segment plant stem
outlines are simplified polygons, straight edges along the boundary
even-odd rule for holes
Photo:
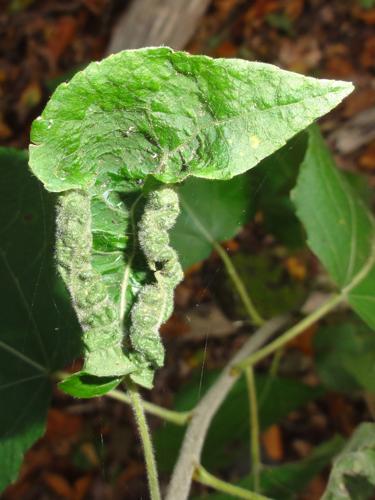
[[[194,479],[199,482],[216,490],[230,495],[237,498],[252,500],[269,500],[268,498],[240,487],[233,485],[218,478],[211,474],[205,469],[200,465],[198,465],[195,470],[194,475]]]
[[[264,319],[260,315],[254,305],[247,291],[245,286],[238,273],[229,256],[225,250],[220,244],[215,241],[212,242],[214,248],[217,252],[222,260],[229,276],[242,301],[248,315],[250,319],[254,325],[259,326],[264,323]]]
[[[192,411],[181,412],[170,410],[150,402],[142,400],[142,404],[145,411],[150,414],[160,418],[173,424],[182,426],[187,424],[192,416]],[[114,389],[103,395],[104,396],[130,405],[132,404],[131,399],[127,394],[120,390]],[[54,377],[59,380],[63,380],[72,374],[63,371],[59,371],[54,373]]]
[[[186,424],[192,416],[192,412],[179,412],[170,410],[154,404],[147,401],[142,400],[142,404],[143,408],[147,413],[151,414],[171,423],[182,426]],[[127,404],[131,404],[131,399],[128,395],[121,391],[115,389],[107,393],[106,396],[119,401],[123,402]]]
[[[278,349],[277,350],[273,358],[271,364],[269,371],[269,376],[272,378],[276,376],[278,372],[283,354],[284,354],[284,348],[282,347]]]
[[[255,492],[260,492],[260,471],[261,467],[260,446],[260,437],[259,428],[258,411],[257,398],[254,374],[254,370],[252,366],[248,366],[245,371],[248,391],[250,423],[250,443],[251,457],[252,471],[254,478],[254,488]]]
[[[142,399],[135,385],[129,379],[126,384],[129,392],[132,407],[135,417],[139,433],[143,448],[146,465],[147,475],[151,500],[161,500],[161,496],[159,487],[158,476],[154,454],[151,438],[149,430],[143,409]]]
[[[285,333],[278,337],[272,342],[256,352],[252,354],[236,365],[233,368],[240,371],[244,370],[247,366],[255,364],[269,355],[276,351],[298,335],[308,327],[314,323],[333,309],[346,298],[345,294],[340,294],[338,295],[334,295],[321,306],[288,330]]]
[[[180,192],[180,202],[199,230],[204,237],[217,252],[222,260],[228,274],[242,301],[248,315],[253,324],[260,327],[264,322],[264,320],[260,315],[254,305],[247,291],[245,286],[226,251],[224,249],[211,235],[198,218],[188,204],[183,198]]]
[[[194,409],[186,431],[179,455],[168,488],[165,500],[187,500],[189,496],[189,492],[191,487],[192,477],[196,468],[196,464],[201,462],[201,455],[207,433],[213,418],[231,389],[238,379],[240,372],[233,373],[233,367],[258,349],[268,341],[278,330],[286,325],[289,320],[289,316],[274,318],[263,325],[254,333],[250,337],[225,367],[216,381],[208,390]]]

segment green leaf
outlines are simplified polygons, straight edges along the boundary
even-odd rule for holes
[[[298,216],[305,226],[308,237],[308,244],[327,269],[336,283],[348,297],[349,302],[358,315],[375,330],[375,223],[371,214],[356,191],[350,186],[344,175],[339,172],[317,128],[311,128],[309,134],[309,142],[307,151],[292,198],[296,206]]]
[[[321,500],[370,500],[375,492],[375,424],[371,423],[363,423],[357,429],[340,455],[335,460],[326,491]]]
[[[232,262],[241,278],[257,310],[263,318],[271,318],[277,315],[299,309],[306,298],[307,290],[301,283],[293,279],[286,273],[281,260],[273,250],[263,249],[261,253],[252,255],[240,251],[231,257]],[[235,290],[227,272],[218,272],[211,287],[215,298],[230,317],[237,318],[247,318],[248,316],[243,304]]]
[[[294,500],[297,493],[301,491],[332,459],[342,448],[344,440],[338,436],[337,436],[319,446],[314,449],[310,456],[298,462],[287,463],[280,466],[269,467],[265,467],[260,474],[260,484],[262,494],[277,500]],[[236,484],[236,485],[253,491],[253,476],[247,476]],[[209,500],[228,500],[227,496],[220,494],[210,494],[196,497]]]
[[[350,83],[318,80],[287,72],[266,64],[224,59],[214,60],[204,56],[192,56],[163,47],[121,52],[89,67],[58,87],[42,114],[32,125],[30,153],[30,168],[50,192],[61,192],[58,216],[59,228],[56,246],[60,272],[64,275],[83,329],[85,348],[85,365],[79,376],[93,375],[110,376],[128,375],[144,387],[151,388],[153,370],[162,363],[163,351],[154,333],[139,343],[158,353],[156,364],[151,364],[146,353],[135,349],[134,320],[129,320],[130,310],[133,319],[140,305],[146,306],[145,294],[149,292],[149,304],[156,304],[156,287],[150,296],[153,285],[167,273],[157,270],[146,254],[143,242],[158,240],[157,233],[142,239],[137,236],[145,203],[143,196],[158,188],[157,183],[178,183],[190,176],[213,179],[228,179],[249,169],[283,145],[291,137],[339,103],[353,89]],[[70,379],[75,396],[83,382]],[[162,317],[163,322],[170,313],[169,300]],[[168,236],[166,232],[158,241],[168,245]],[[153,312],[148,319],[157,321],[158,315]],[[91,383],[89,390],[96,390]]]
[[[247,400],[247,388],[245,380],[241,378],[236,384],[212,421],[205,443],[202,459],[202,464],[210,470],[232,464],[236,460],[243,460],[243,456],[248,453],[249,431],[249,420]],[[292,411],[323,394],[324,390],[320,387],[312,388],[294,380],[280,377],[269,378],[263,375],[256,375],[256,385],[259,402],[259,422],[263,430],[274,424],[279,422]],[[154,433],[154,444],[158,465],[161,470],[168,471],[172,469],[184,435],[184,429],[170,424],[166,424]],[[182,389],[177,395],[174,408],[179,411],[189,411],[197,404],[201,390],[203,394],[215,380],[217,376],[216,372],[206,373],[202,385],[199,377]]]
[[[253,210],[249,177],[245,174],[226,181],[209,180],[194,178],[189,178],[177,188],[181,206],[181,212],[176,224],[171,231],[171,243],[178,252],[182,266],[185,268],[208,257],[212,249],[212,241],[220,242],[232,238],[251,217]]]
[[[359,0],[362,7],[366,9],[369,9],[375,6],[375,0]]]
[[[120,52],[98,63],[92,63],[85,70],[74,75],[70,82],[59,86],[48,103],[41,117],[32,124],[30,166],[49,191],[62,191],[70,189],[90,189],[97,183],[98,189],[105,192],[121,190],[127,179],[143,179],[150,174],[164,183],[176,183],[191,175],[208,178],[228,179],[249,169],[283,145],[291,137],[337,105],[354,88],[350,83],[315,79],[284,71],[270,65],[233,59],[212,59],[205,56],[194,56],[163,47]]]
[[[365,390],[375,394],[375,365],[374,361],[375,345],[375,338],[372,331],[364,323],[347,320],[344,324],[321,327],[314,337],[314,345],[316,353],[316,363],[319,376],[323,384],[335,391],[347,393],[351,393],[354,391]]]
[[[80,374],[80,377],[75,374],[66,378],[58,384],[59,388],[64,392],[71,395],[82,398],[88,398],[99,397],[116,388],[121,382],[122,378],[104,377],[97,377],[87,374]]]
[[[308,137],[306,132],[302,132],[292,139],[282,148],[260,162],[257,168],[250,172],[250,177],[252,188],[252,194],[257,210],[261,210],[263,215],[265,228],[281,242],[291,248],[297,248],[303,246],[305,242],[304,232],[301,223],[295,214],[295,210],[290,198],[290,192],[295,185],[300,165],[305,155]]]
[[[1,402],[0,421],[0,490],[16,478],[25,452],[44,432],[45,420],[51,394],[50,376],[56,370],[63,368],[80,350],[79,328],[68,297],[60,280],[56,276],[53,253],[54,239],[54,196],[45,192],[42,186],[27,170],[27,153],[11,149],[0,148],[0,294],[1,298],[0,307],[0,398]]]

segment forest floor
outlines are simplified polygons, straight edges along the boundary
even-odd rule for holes
[[[366,123],[366,112],[375,105],[375,8],[363,9],[357,0],[213,0],[187,50],[216,57],[237,57],[277,64],[285,69],[319,77],[351,80],[357,88],[337,110],[321,123],[342,169],[363,172],[371,187],[375,187],[375,138],[361,141],[362,134],[355,121],[359,115],[364,116],[365,127],[374,127],[374,121]],[[27,148],[31,122],[39,115],[56,84],[89,62],[103,56],[115,21],[125,4],[119,0],[15,0],[0,1],[0,145]],[[87,401],[72,400],[56,390],[48,419],[47,433],[27,454],[19,481],[5,491],[4,500],[55,499],[147,499],[143,462],[131,413],[123,404],[104,398]],[[155,389],[148,397],[159,405],[172,406],[176,394],[187,381],[197,379],[197,392],[206,371],[220,368],[244,341],[247,333],[234,322],[233,304],[227,304],[215,292],[222,267],[218,257],[214,252],[207,261],[189,270],[185,280],[176,290],[176,312],[162,330],[168,349],[167,363],[157,376]],[[276,464],[307,457],[315,445],[338,433],[348,437],[359,423],[370,416],[364,400],[330,392],[289,414],[281,423],[273,424],[261,435],[265,461]],[[279,370],[315,387],[320,383],[314,369],[313,327],[289,346]],[[262,224],[261,213],[226,247],[232,256],[242,252],[256,254],[273,246]],[[310,254],[290,255],[284,252],[278,256],[290,279],[294,281],[311,279],[316,271],[316,263]],[[311,481],[298,498],[302,500],[319,499],[326,485],[327,475],[325,470]],[[333,132],[345,130],[348,124],[355,128],[353,143],[348,152]],[[235,468],[225,472],[229,479],[237,475]],[[151,419],[154,429],[160,428],[160,421]]]

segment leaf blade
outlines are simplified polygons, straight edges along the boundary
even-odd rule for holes
[[[109,186],[113,184],[110,173],[117,173],[128,179],[142,179],[151,174],[164,183],[179,182],[190,175],[214,179],[228,179],[253,167],[262,159],[285,144],[288,139],[338,104],[353,88],[350,83],[315,79],[284,71],[268,64],[232,59],[212,59],[205,56],[193,56],[163,47],[126,51],[112,56],[99,63],[92,63],[82,72],[77,73],[70,82],[59,86],[40,118],[33,123],[30,163],[32,169],[50,191],[61,191],[73,188],[89,189],[99,178]]]
[[[52,372],[65,366],[79,350],[79,331],[75,316],[61,281],[56,279],[53,254],[54,216],[54,196],[44,192],[40,184],[27,170],[27,153],[12,149],[0,148],[0,195],[2,202],[0,206],[0,294],[2,298],[0,305],[1,322],[0,331],[0,394],[1,402],[0,423],[0,460],[2,467],[0,478],[0,490],[16,478],[26,450],[44,433],[45,421],[51,392],[50,377]]]
[[[349,302],[358,315],[374,329],[375,325],[375,310],[373,306],[375,286],[375,223],[372,216],[360,198],[337,168],[317,128],[311,128],[309,132],[309,144],[295,188],[292,193],[292,199],[296,207],[298,216],[304,225],[307,232],[309,246],[322,262],[338,286],[347,294]]]

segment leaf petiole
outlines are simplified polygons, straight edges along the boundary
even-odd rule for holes
[[[195,470],[194,475],[194,480],[202,484],[210,487],[218,491],[220,491],[236,498],[251,500],[269,500],[269,498],[259,494],[231,484],[220,479],[216,477],[210,473],[202,466],[198,465]]]
[[[192,417],[192,411],[179,412],[168,409],[147,401],[142,400],[142,404],[145,411],[151,415],[155,416],[173,424],[177,425],[182,426],[186,425]],[[118,389],[114,389],[103,395],[129,405],[132,405],[130,396]],[[69,373],[59,371],[54,374],[55,378],[59,380],[63,380],[69,377]]]
[[[277,350],[296,337],[315,322],[335,308],[340,303],[346,300],[346,294],[344,293],[334,295],[309,315],[304,318],[298,323],[290,328],[284,333],[266,346],[248,357],[233,367],[233,371],[243,371],[250,365],[252,366]]]
[[[147,477],[149,485],[150,499],[153,500],[161,500],[160,488],[159,486],[158,475],[154,453],[150,432],[145,416],[142,399],[135,384],[132,381],[128,380],[126,384],[130,396],[131,404],[137,425],[139,434],[142,444],[145,460],[147,472]]]

